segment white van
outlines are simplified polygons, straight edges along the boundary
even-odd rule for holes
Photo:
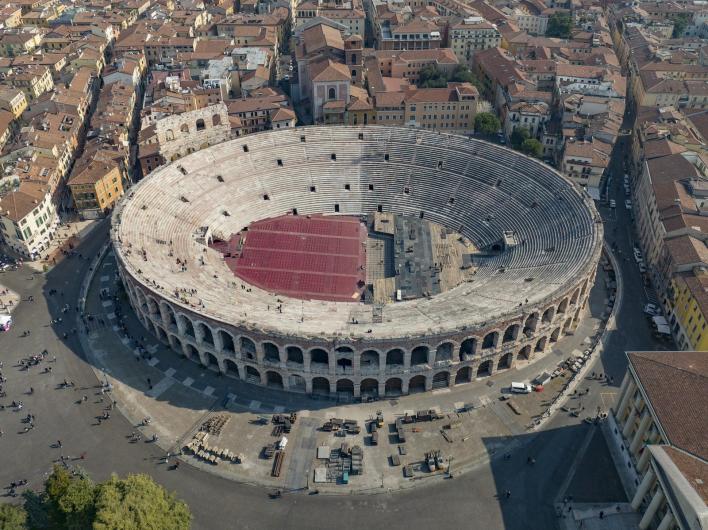
[[[522,393],[524,394],[529,393],[533,390],[532,389],[531,385],[524,383],[516,382],[512,382],[510,388],[512,393]]]

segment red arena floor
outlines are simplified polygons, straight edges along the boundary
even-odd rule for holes
[[[358,302],[365,284],[366,243],[367,228],[357,217],[313,215],[309,216],[288,215],[255,222],[245,230],[231,237],[228,242],[218,241],[213,243],[212,247],[224,253],[226,263],[236,276],[251,284],[268,291],[300,299],[314,299],[345,302]]]

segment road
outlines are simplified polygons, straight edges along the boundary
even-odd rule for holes
[[[20,413],[8,408],[0,412],[0,427],[5,433],[0,442],[4,465],[0,469],[0,486],[21,478],[29,478],[32,487],[38,487],[60,454],[76,456],[86,452],[86,459],[74,461],[100,481],[113,473],[145,472],[189,503],[195,517],[194,528],[268,529],[273,528],[358,528],[363,524],[417,528],[459,528],[473,526],[481,528],[555,528],[556,518],[552,505],[578,447],[592,426],[580,423],[580,419],[560,414],[551,419],[541,432],[522,436],[527,445],[509,460],[497,459],[453,479],[400,492],[374,495],[331,497],[295,494],[272,501],[263,489],[237,484],[188,466],[170,472],[161,462],[162,452],[151,443],[130,444],[127,437],[134,427],[118,414],[99,425],[96,420],[105,406],[93,385],[99,384],[72,331],[73,311],[61,313],[65,303],[75,307],[81,281],[88,273],[89,257],[94,256],[107,237],[107,225],[93,231],[77,250],[84,256],[66,259],[45,275],[32,273],[26,268],[1,275],[0,281],[26,298],[32,294],[35,302],[22,302],[13,315],[15,325],[11,331],[0,336],[0,357],[3,361],[8,397],[1,402],[7,406],[11,400],[21,400],[26,404]],[[586,410],[593,411],[598,405],[606,410],[626,368],[625,350],[657,349],[642,308],[647,295],[634,261],[619,260],[625,289],[624,302],[617,315],[617,330],[609,334],[603,354],[592,369],[613,376],[615,386],[589,380],[590,393],[582,399]],[[631,256],[632,230],[620,180],[610,190],[619,207],[614,211],[602,208],[608,242],[616,244],[622,256]],[[23,371],[14,365],[16,360],[45,349],[57,357],[51,374],[41,374],[42,367]],[[619,143],[612,160],[612,173],[620,175],[624,145]],[[36,428],[24,434],[21,419],[28,411],[36,415]],[[58,389],[56,385],[66,377],[78,384],[75,390]],[[535,467],[525,464],[530,453],[537,459]],[[50,320],[62,317],[63,322],[52,327]],[[496,497],[508,490],[512,493],[509,499]],[[58,440],[62,440],[62,450],[51,446]],[[31,385],[36,391],[31,395],[24,394]],[[21,337],[23,330],[31,330],[29,337]],[[85,394],[88,401],[77,404]],[[50,289],[61,291],[49,296]]]

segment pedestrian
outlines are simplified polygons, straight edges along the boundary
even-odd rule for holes
[[[506,490],[505,495],[508,500],[511,496],[511,494],[510,490]]]
[[[57,448],[62,448],[62,444],[61,440],[57,440],[56,446],[57,444]]]

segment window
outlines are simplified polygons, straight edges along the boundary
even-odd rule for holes
[[[337,154],[333,153],[331,155],[331,159],[332,161],[336,161],[337,160],[336,155]]]
[[[328,89],[328,99],[330,100],[332,100],[336,99],[336,92],[335,88],[332,87]]]
[[[344,186],[345,190],[349,191],[351,189],[350,184],[345,184]]]
[[[373,184],[369,184],[368,187],[369,191],[373,191],[374,190],[374,186]]]
[[[310,186],[310,192],[314,192],[316,191],[316,187],[314,186]]]
[[[283,166],[283,162],[282,159],[277,159],[277,166],[281,167]]]

